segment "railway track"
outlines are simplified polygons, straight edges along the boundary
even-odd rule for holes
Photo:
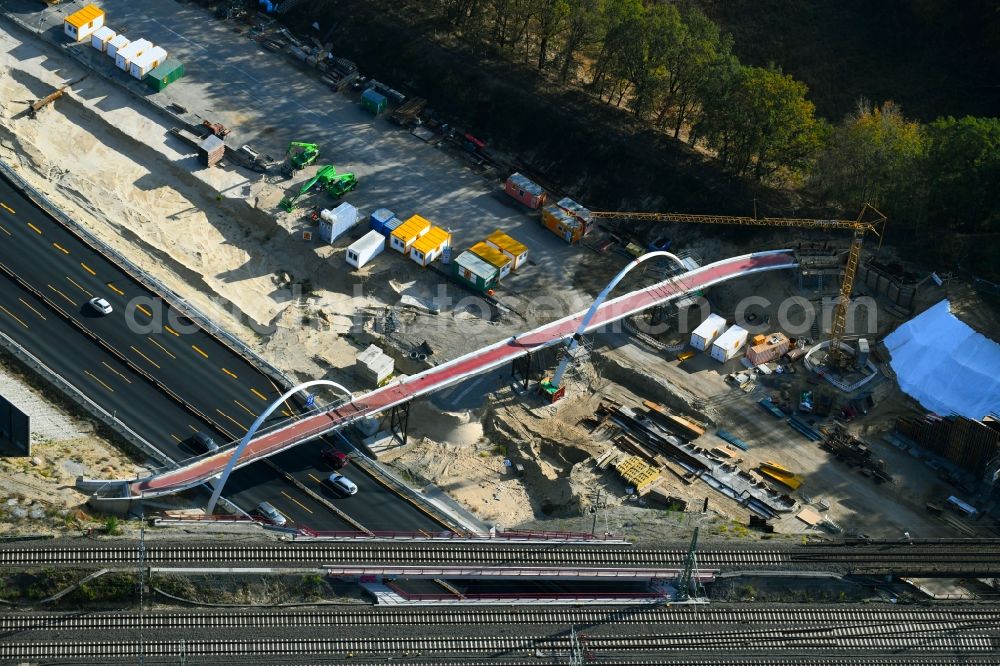
[[[95,631],[205,629],[235,629],[258,630],[297,628],[319,628],[453,626],[522,626],[545,625],[582,628],[596,626],[646,627],[655,625],[677,627],[737,626],[844,629],[855,626],[904,628],[915,632],[936,628],[1000,625],[1000,617],[993,606],[951,606],[913,607],[867,604],[862,606],[698,606],[582,608],[542,608],[536,607],[457,609],[351,607],[344,609],[311,608],[307,610],[269,611],[227,610],[223,611],[163,612],[26,613],[0,614],[0,641],[11,632]]]
[[[483,637],[300,638],[191,640],[67,640],[0,643],[0,660],[7,662],[29,661],[60,661],[110,663],[142,659],[148,663],[178,663],[178,659],[202,663],[237,658],[242,662],[268,660],[273,664],[282,661],[316,659],[327,661],[353,660],[358,656],[386,660],[407,659],[463,660],[467,658],[488,658],[502,662],[507,659],[570,657],[574,648],[572,638],[565,633],[558,635],[487,636]],[[974,656],[997,657],[997,637],[974,632],[866,633],[831,632],[823,630],[819,633],[764,631],[711,634],[671,634],[625,637],[579,635],[580,647],[596,661],[608,658],[629,658],[663,663],[669,658],[731,654],[744,660],[757,656],[798,656],[811,662],[826,655],[857,657],[892,655],[898,657],[950,657],[953,661]]]
[[[681,568],[687,552],[681,549],[656,549],[606,545],[550,544],[344,542],[266,542],[230,544],[209,543],[167,544],[147,542],[144,558],[148,567],[280,566],[367,565],[453,565],[645,568]],[[857,574],[943,574],[994,575],[1000,573],[1000,557],[995,546],[988,544],[899,544],[808,546],[767,550],[763,549],[699,550],[698,567],[725,570],[831,569]],[[137,542],[106,543],[83,541],[74,543],[0,545],[0,567],[53,566],[97,566],[134,565],[140,556]]]

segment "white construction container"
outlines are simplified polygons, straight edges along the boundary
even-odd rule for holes
[[[357,207],[345,202],[331,210],[327,209],[322,210],[319,223],[319,237],[323,242],[331,243],[357,223],[358,215]]]
[[[386,237],[377,231],[372,230],[348,247],[346,253],[346,262],[356,268],[362,267],[385,249]]]
[[[113,38],[106,44],[105,53],[111,58],[116,60],[117,52],[131,44],[130,40],[122,34],[119,34]]]
[[[717,338],[712,345],[711,350],[711,357],[720,362],[725,362],[736,356],[746,343],[748,335],[748,331],[737,325],[733,325],[724,333]]]
[[[708,350],[712,343],[722,332],[726,328],[726,323],[725,319],[718,315],[712,313],[691,333],[690,345],[694,348],[701,351]]]
[[[91,35],[91,43],[92,47],[102,52],[106,52],[109,42],[117,36],[116,32],[107,26],[103,26],[96,31]]]
[[[168,55],[166,50],[161,47],[154,46],[141,55],[133,59],[129,66],[129,73],[135,78],[141,80],[153,69],[163,62]]]
[[[123,71],[128,71],[132,61],[153,48],[153,44],[147,40],[140,39],[129,43],[127,46],[118,49],[115,58],[116,66]]]

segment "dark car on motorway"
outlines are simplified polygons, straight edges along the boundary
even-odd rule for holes
[[[333,448],[326,448],[321,453],[321,459],[328,464],[334,469],[341,469],[345,467],[350,463],[350,459],[348,455]]]

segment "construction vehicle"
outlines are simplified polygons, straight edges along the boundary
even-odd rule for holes
[[[318,186],[337,199],[356,189],[358,182],[356,175],[352,173],[346,173],[338,174],[334,166],[326,165],[319,170],[315,175],[301,186],[297,194],[283,199],[278,205],[288,213],[295,209],[297,200],[314,188]]]
[[[323,186],[327,193],[338,199],[357,188],[358,182],[355,174],[348,172],[347,173],[339,174],[327,180]]]
[[[211,133],[220,138],[224,138],[231,133],[231,130],[220,123],[213,123],[208,120],[203,120],[201,124],[204,128],[208,129]]]
[[[284,170],[286,176],[291,177],[295,172],[313,164],[320,157],[320,152],[316,144],[296,141],[291,141],[286,152],[288,159]]]
[[[338,175],[333,165],[326,165],[319,170],[313,177],[303,183],[298,192],[290,197],[285,197],[279,203],[279,207],[288,212],[295,210],[297,200],[306,194],[317,184],[324,186]]]
[[[28,111],[29,116],[34,119],[39,111],[52,103],[56,100],[63,96],[66,90],[85,79],[89,75],[85,75],[75,80],[64,85],[48,95],[30,104]]]
[[[624,212],[610,211],[589,211],[592,219],[600,218],[622,222],[630,220],[637,221],[789,227],[835,231],[851,231],[853,235],[839,295],[832,322],[828,355],[828,363],[835,368],[843,367],[849,360],[845,355],[841,345],[845,333],[847,312],[853,291],[854,282],[865,235],[872,232],[878,239],[881,246],[886,216],[866,203],[855,220],[832,219],[828,220],[796,218],[756,217],[712,215],[700,215],[680,213]]]

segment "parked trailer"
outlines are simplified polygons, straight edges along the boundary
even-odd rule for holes
[[[94,32],[91,36],[91,46],[101,52],[106,53],[109,42],[117,36],[116,32],[107,26],[103,26]]]
[[[377,231],[371,230],[360,239],[348,247],[345,256],[347,263],[357,268],[361,268],[379,254],[384,251],[386,242],[386,237]]]

